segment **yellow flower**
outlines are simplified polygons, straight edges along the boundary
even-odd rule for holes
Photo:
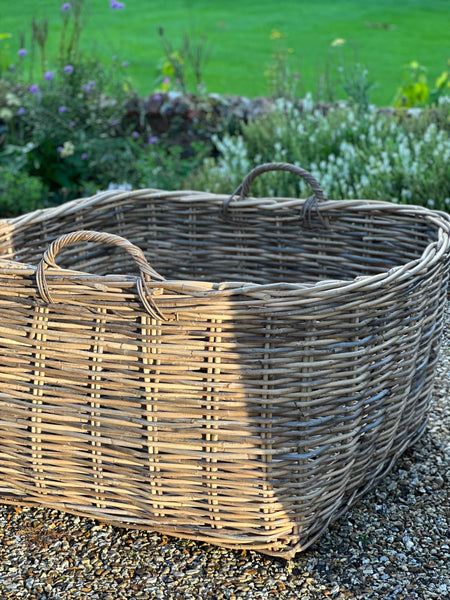
[[[179,64],[184,65],[184,60],[181,54],[177,51],[175,51],[172,55],[172,56]]]
[[[270,35],[270,39],[272,40],[279,39],[283,36],[282,35],[278,30],[274,29],[273,28]]]
[[[174,75],[175,72],[173,67],[171,63],[168,61],[163,64],[161,71],[161,73],[165,76],[170,76]]]
[[[341,46],[345,44],[345,39],[341,38],[336,38],[336,39],[332,41],[331,46],[333,47],[337,47]]]
[[[429,89],[426,83],[422,82],[417,82],[416,84],[415,82],[413,89],[414,95],[418,102],[425,102],[429,94]]]
[[[448,72],[445,71],[437,78],[435,86],[439,89],[443,88],[448,80],[448,76],[449,76]]]
[[[414,60],[409,64],[410,68],[415,70],[419,68],[419,64],[418,61]]]

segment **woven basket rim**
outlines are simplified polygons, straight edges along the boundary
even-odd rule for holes
[[[38,209],[15,217],[0,219],[0,226],[4,229],[8,224],[12,229],[40,223],[62,215],[66,216],[100,202],[117,202],[125,199],[134,200],[167,200],[174,199],[181,203],[203,202],[220,207],[229,196],[225,194],[220,194],[196,190],[186,190],[172,191],[156,188],[141,188],[132,190],[111,190],[98,192],[92,196],[77,198],[56,206]],[[450,234],[450,213],[413,204],[397,204],[388,201],[371,199],[327,199],[320,201],[320,212],[326,212],[335,210],[341,207],[357,211],[366,210],[370,212],[380,210],[386,213],[422,216],[438,223]],[[230,210],[259,207],[264,210],[283,209],[301,209],[307,200],[303,198],[283,197],[255,197],[251,196],[239,200],[238,208],[233,201],[230,205]]]
[[[356,214],[380,212],[391,218],[401,214],[424,219],[436,227],[439,236],[427,245],[420,257],[377,274],[361,275],[351,279],[335,279],[323,280],[313,283],[279,281],[261,284],[238,280],[230,281],[179,279],[166,278],[162,281],[154,281],[148,284],[149,291],[200,296],[215,297],[244,294],[250,295],[283,291],[288,294],[314,299],[320,294],[323,299],[363,288],[369,289],[405,279],[439,261],[450,250],[450,215],[445,212],[411,204],[396,204],[386,201],[366,199],[327,200],[320,201],[320,212],[328,215],[341,208]],[[123,200],[175,200],[183,203],[200,202],[221,208],[228,195],[192,190],[170,191],[154,188],[143,188],[132,190],[112,190],[98,193],[93,196],[75,199],[58,206],[41,209],[12,218],[0,220],[0,229],[10,228],[11,232],[18,228],[24,228],[86,208],[101,202],[114,203]],[[288,209],[302,209],[307,199],[283,197],[247,197],[239,199],[239,207],[235,207],[234,200],[230,205],[231,214],[246,209],[259,208],[265,211]],[[133,282],[138,276],[126,274],[99,275],[78,270],[59,268],[48,268],[48,276],[64,271],[64,276],[75,282],[83,282],[88,285],[94,281],[104,281],[107,287],[108,283]],[[0,269],[21,268],[32,273],[36,271],[37,267],[11,258],[0,257]]]

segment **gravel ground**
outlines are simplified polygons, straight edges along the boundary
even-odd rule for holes
[[[232,551],[189,541],[177,540],[153,533],[120,529],[52,510],[0,506],[0,600],[59,600],[86,599],[110,600],[159,599],[169,600],[226,599],[261,599],[408,600],[450,599],[450,437],[449,433],[450,381],[450,322],[448,319],[427,432],[416,445],[405,453],[389,476],[370,493],[330,527],[317,543],[288,563],[250,551]]]

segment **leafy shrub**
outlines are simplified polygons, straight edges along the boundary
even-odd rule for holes
[[[137,139],[140,135],[130,130],[123,121],[125,103],[129,95],[118,81],[115,97],[110,96],[108,92],[117,77],[114,66],[108,69],[96,62],[80,60],[76,65],[65,65],[61,68],[46,72],[44,79],[27,87],[14,88],[15,105],[20,104],[9,122],[5,138],[6,144],[25,147],[27,160],[23,166],[30,175],[37,176],[47,185],[51,194],[63,195],[65,199],[79,194],[85,181],[91,181],[103,186],[114,170],[114,174],[125,178],[130,176],[130,168],[139,153]]]
[[[394,100],[394,106],[398,108],[419,107],[428,104],[435,105],[441,97],[448,96],[450,88],[450,76],[448,70],[444,70],[441,75],[437,78],[434,88],[430,87],[427,76],[427,69],[416,61],[412,61],[405,70],[403,85],[398,88],[396,96]]]
[[[192,143],[188,149],[184,149],[180,146],[160,142],[155,137],[154,142],[149,150],[142,154],[136,165],[139,175],[138,186],[145,187],[163,189],[183,189],[186,178],[192,174],[195,170],[199,169],[210,150],[209,146],[199,142]]]
[[[350,107],[335,106],[326,115],[314,108],[311,98],[307,98],[301,111],[286,101],[280,101],[276,110],[264,118],[244,126],[242,135],[234,138],[226,136],[215,142],[220,154],[216,160],[206,159],[202,169],[188,179],[189,186],[220,193],[230,193],[253,166],[266,162],[289,162],[306,168],[318,179],[327,195],[334,199],[368,198],[418,204],[448,210],[450,203],[450,181],[448,177],[448,165],[450,160],[449,113],[450,103],[443,99],[435,110],[431,122],[428,112],[416,116],[373,110],[362,114]],[[251,187],[254,195],[287,197],[311,194],[309,188],[294,176],[274,171],[257,179]]]
[[[26,173],[22,172],[14,172],[7,168],[0,166],[0,215],[3,217],[13,217],[23,213],[34,210],[43,206],[43,198],[45,197],[46,189],[39,178],[30,176]]]
[[[230,193],[237,187],[244,177],[251,170],[251,164],[244,138],[241,135],[233,136],[226,134],[221,139],[217,136],[213,136],[213,141],[219,154],[217,159],[210,157],[205,158],[202,168],[197,171],[188,178],[186,183],[188,188],[209,191],[219,193]]]
[[[46,196],[41,199],[44,204],[57,203],[107,187],[112,180],[121,180],[136,184],[140,174],[135,165],[147,143],[147,128],[135,131],[136,124],[127,120],[127,107],[135,95],[126,73],[126,64],[115,59],[108,65],[100,63],[96,57],[87,57],[81,53],[79,46],[81,31],[81,16],[84,0],[74,0],[61,5],[61,23],[58,58],[53,65],[48,65],[46,48],[48,28],[47,21],[32,20],[32,42],[30,52],[25,46],[25,36],[21,35],[15,64],[11,65],[0,80],[0,163],[16,172],[21,171],[25,177],[38,178],[41,182],[41,190]],[[123,3],[111,3],[111,8],[124,8]],[[28,206],[24,200],[23,210],[32,210],[32,201]]]

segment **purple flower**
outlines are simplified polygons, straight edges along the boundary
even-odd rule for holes
[[[131,135],[132,135],[132,137],[136,139],[137,138],[139,137],[139,133],[137,131],[133,131]]]
[[[158,141],[158,137],[156,136],[151,136],[148,141],[148,143],[152,145],[153,144],[154,144]]]
[[[66,12],[70,10],[71,10],[71,4],[67,2],[63,4],[62,3],[61,10],[62,12]]]
[[[169,77],[165,77],[163,80],[163,83],[167,85],[170,83],[170,79]]]
[[[294,73],[293,76],[295,79],[299,79],[300,76],[299,73]]]
[[[114,119],[110,121],[110,125],[113,127],[114,127],[118,125],[118,121]]]
[[[33,84],[29,87],[29,91],[31,94],[35,94],[35,95],[39,93],[39,86],[37,84]]]
[[[94,86],[96,85],[96,81],[92,80],[88,82],[88,83],[83,85],[83,88],[86,93],[89,93]]]
[[[22,107],[18,109],[17,114],[18,115],[23,115],[25,113],[25,109]]]
[[[162,99],[162,95],[157,93],[153,95],[153,99],[156,101],[158,101]]]
[[[86,160],[88,158],[88,154],[85,152],[81,154],[81,158],[82,160]]]
[[[44,79],[49,81],[53,79],[54,75],[53,71],[47,71],[44,75]]]
[[[60,153],[62,152],[63,148],[63,146],[58,146],[57,148],[57,152]]]
[[[65,66],[64,67],[64,71],[65,73],[69,73],[69,74],[73,72],[74,68],[72,65],[67,65]]]
[[[20,48],[18,52],[18,56],[21,57],[23,57],[27,55],[28,51],[24,48]]]
[[[65,106],[60,106],[58,110],[60,112],[58,113],[63,113],[67,111],[67,107]]]
[[[69,124],[70,127],[75,127],[76,123],[75,121],[71,121]]]
[[[124,61],[121,66],[125,68],[129,66],[129,62],[128,61]]]
[[[111,0],[110,4],[110,8],[113,9],[123,9],[125,8],[125,4],[116,0]]]

